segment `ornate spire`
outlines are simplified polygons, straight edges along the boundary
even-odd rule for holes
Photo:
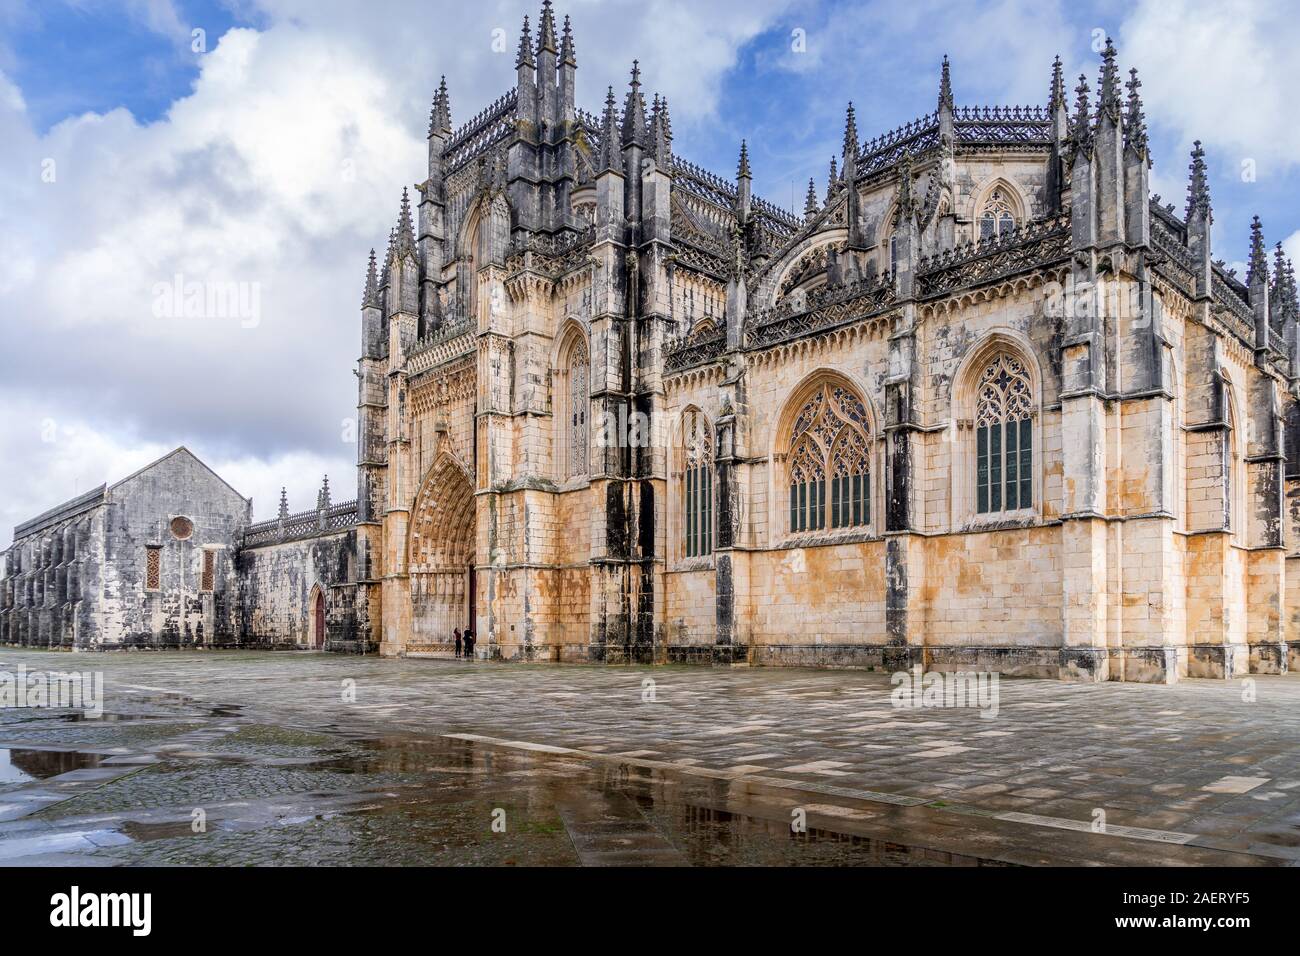
[[[1247,277],[1247,285],[1254,285],[1257,279],[1267,284],[1269,280],[1268,266],[1262,229],[1261,219],[1257,215],[1252,218],[1251,229],[1250,252]]]
[[[1297,316],[1296,290],[1294,283],[1294,277],[1289,260],[1286,258],[1282,243],[1278,242],[1275,247],[1275,253],[1273,273],[1273,284],[1270,296],[1272,308],[1272,317],[1276,320],[1275,324],[1280,326],[1282,319]]]
[[[404,186],[398,224],[396,228],[396,251],[400,253],[414,248],[415,235],[408,189]]]
[[[625,101],[622,128],[622,139],[623,145],[635,144],[644,145],[646,141],[646,125],[645,102],[640,90],[641,85],[640,78],[639,61],[633,60],[629,88]]]
[[[847,107],[843,146],[843,154],[845,158],[846,168],[845,172],[847,172],[848,159],[856,159],[859,148],[859,142],[856,124],[855,111],[851,100]]]
[[[598,172],[613,170],[621,171],[617,139],[618,135],[618,124],[615,95],[611,84],[608,88],[602,123],[601,146],[601,152],[598,167]]]
[[[815,182],[813,178],[810,178],[806,197],[805,208],[805,217],[810,218],[818,212],[820,207],[816,192]]]
[[[1139,90],[1141,85],[1136,67],[1129,70],[1130,78],[1126,86],[1128,92],[1127,109],[1125,120],[1127,143],[1140,153],[1145,153],[1148,148],[1148,138]]]
[[[1102,54],[1102,64],[1099,83],[1098,119],[1104,114],[1118,124],[1120,114],[1121,104],[1119,88],[1118,69],[1116,63],[1116,50],[1109,36]]]
[[[949,59],[945,53],[942,63],[940,87],[938,101],[938,108],[942,110],[947,107],[950,111],[953,107],[953,97],[951,83]]]
[[[563,22],[562,36],[560,48],[560,64],[576,67],[576,60],[572,33],[569,16],[566,15]]]
[[[543,0],[542,10],[539,23],[538,52],[539,56],[543,51],[557,53],[554,19],[551,0]]]
[[[318,510],[325,510],[329,508],[330,504],[330,496],[328,474],[323,477],[323,483],[318,495]]]
[[[441,77],[439,87],[434,96],[430,117],[429,133],[430,137],[435,132],[451,133],[451,121],[449,101],[445,75]]]
[[[673,137],[669,110],[669,104],[666,95],[661,102],[661,121],[665,136],[670,145]]]
[[[829,203],[834,193],[835,187],[839,177],[836,158],[832,156],[829,165],[828,182],[826,198],[826,202]]]
[[[746,139],[742,139],[739,156],[737,178],[753,178],[750,170]]]
[[[1293,264],[1288,257],[1285,269],[1286,280],[1281,297],[1286,316],[1300,320],[1300,293],[1297,288],[1297,283]]]
[[[370,251],[362,305],[364,307],[378,305],[378,290],[377,267],[375,251],[372,247]]]
[[[394,257],[397,241],[397,233],[396,228],[391,228],[382,268],[380,283],[382,288],[388,285],[390,267]]]
[[[1077,95],[1076,102],[1075,116],[1073,120],[1073,131],[1075,145],[1081,147],[1085,147],[1091,142],[1089,90],[1085,75],[1080,73],[1079,84],[1075,89]]]
[[[656,162],[662,167],[668,166],[670,162],[671,146],[671,133],[668,126],[667,101],[656,94],[654,98],[651,114],[651,134],[652,146]]]
[[[528,16],[525,14],[517,54],[516,67],[535,67],[532,38]]]
[[[280,495],[278,516],[281,520],[287,518],[289,513],[286,488],[282,486]]]
[[[1197,140],[1191,153],[1190,173],[1186,211],[1186,218],[1189,223],[1194,213],[1202,212],[1208,217],[1211,211],[1211,207],[1204,151],[1201,146],[1201,142]]]
[[[1066,95],[1063,76],[1063,68],[1061,59],[1058,54],[1054,60],[1049,96],[1049,109],[1054,110],[1060,107],[1067,108]]]

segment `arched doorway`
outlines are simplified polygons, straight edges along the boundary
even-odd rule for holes
[[[309,646],[315,649],[323,648],[326,630],[325,617],[325,602],[323,590],[318,585],[313,587],[309,603]]]
[[[468,473],[458,460],[447,453],[437,458],[422,483],[413,508],[408,541],[408,563],[412,605],[412,632],[407,644],[407,653],[433,653],[450,655],[453,651],[453,630],[471,627],[474,611],[474,494]]]

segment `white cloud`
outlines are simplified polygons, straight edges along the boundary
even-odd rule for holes
[[[1300,162],[1300,126],[1288,120],[1295,115],[1294,92],[1300,85],[1300,59],[1294,53],[1300,45],[1300,19],[1291,5],[1255,0],[1216,2],[1209,0],[1140,0],[1121,26],[1118,41],[1122,58],[1140,67],[1146,111],[1153,127],[1165,127],[1177,135],[1184,146],[1200,138],[1210,147],[1233,155],[1236,161],[1253,157],[1258,163],[1260,177]]]
[[[266,27],[209,35],[192,90],[155,123],[141,123],[125,109],[69,117],[41,135],[34,130],[21,91],[0,71],[0,300],[0,375],[7,414],[0,419],[0,543],[15,524],[98,482],[116,480],[180,443],[188,445],[254,501],[259,516],[274,514],[280,484],[288,484],[294,510],[310,506],[322,472],[329,471],[337,500],[354,495],[354,449],[340,440],[341,422],[354,413],[359,301],[367,248],[382,247],[397,211],[401,187],[422,178],[429,100],[440,73],[447,73],[456,124],[514,85],[514,51],[524,9],[536,19],[537,3],[448,4],[435,12],[416,0],[354,3],[264,0],[252,8]],[[773,0],[704,7],[681,0],[652,4],[603,4],[574,2],[580,105],[598,110],[609,82],[622,94],[632,58],[640,56],[646,88],[670,95],[679,141],[717,108],[718,77],[783,3]],[[260,296],[260,320],[157,318],[153,308],[156,288],[179,274],[187,281],[245,283]],[[160,33],[180,39],[189,29],[169,2],[134,0],[127,12]],[[58,441],[42,442],[41,423],[58,422]],[[506,53],[491,51],[492,30],[506,31]],[[22,13],[0,5],[0,21],[16,22]]]

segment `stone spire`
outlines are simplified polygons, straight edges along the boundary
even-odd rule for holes
[[[388,287],[389,281],[391,264],[394,256],[396,243],[396,228],[391,228],[385,255],[381,269],[380,278],[380,288]]]
[[[328,474],[323,477],[323,483],[318,495],[318,510],[327,510],[330,506],[330,495]]]
[[[1072,124],[1075,148],[1087,149],[1091,143],[1091,115],[1089,97],[1089,88],[1085,75],[1080,74],[1079,84],[1075,89],[1077,96],[1076,101],[1075,116]]]
[[[1128,93],[1125,127],[1127,144],[1141,154],[1148,153],[1148,138],[1143,110],[1139,91],[1142,85],[1136,67],[1129,70],[1130,78],[1126,86]]]
[[[826,202],[829,203],[834,193],[835,187],[839,177],[837,166],[837,161],[835,157],[831,157],[829,166],[827,192],[826,195]]]
[[[1063,76],[1063,68],[1061,59],[1058,54],[1054,60],[1048,102],[1049,110],[1054,110],[1059,107],[1068,109]]]
[[[815,180],[810,177],[805,204],[805,218],[809,219],[815,215],[819,210],[820,206],[816,192]]]
[[[651,113],[651,135],[653,152],[656,163],[662,167],[666,167],[670,164],[671,150],[671,132],[669,126],[667,107],[667,101],[656,94],[654,98]]]
[[[1270,297],[1273,307],[1274,326],[1280,327],[1286,319],[1300,317],[1300,303],[1297,298],[1297,291],[1292,264],[1286,256],[1281,242],[1277,242],[1275,249],[1273,287]]]
[[[396,230],[396,241],[395,250],[399,253],[414,249],[415,234],[408,188],[404,186],[398,223]]]
[[[602,123],[601,152],[598,165],[598,172],[609,170],[622,171],[621,161],[618,145],[618,122],[615,95],[611,84],[608,88]]]
[[[1116,50],[1109,36],[1102,54],[1102,64],[1100,74],[1098,97],[1098,121],[1104,115],[1117,123],[1119,122],[1121,106],[1118,69],[1116,63]]]
[[[1269,278],[1268,265],[1260,217],[1256,216],[1252,218],[1250,248],[1247,278],[1247,285],[1253,287],[1257,281],[1268,282]]]
[[[951,83],[950,68],[948,56],[945,54],[942,62],[940,87],[938,101],[938,108],[941,112],[944,109],[952,110],[954,105]]]
[[[289,512],[287,498],[287,493],[286,488],[282,486],[280,495],[278,517],[282,520],[288,517]]]
[[[362,308],[379,305],[377,267],[375,250],[371,248],[370,252],[362,304]]]
[[[622,139],[623,145],[636,144],[645,146],[647,137],[645,104],[641,89],[639,62],[634,59],[632,67],[628,93],[625,100],[622,127]]]
[[[574,44],[570,22],[570,17],[566,15],[563,22],[562,36],[560,48],[560,60],[562,64],[576,67],[576,60],[574,48]]]
[[[752,175],[750,170],[747,146],[746,140],[742,139],[738,163],[737,178],[737,210],[739,218],[742,223],[748,221],[752,202]]]
[[[1210,198],[1204,151],[1201,146],[1201,142],[1197,140],[1191,153],[1190,173],[1186,211],[1186,218],[1190,221],[1194,212],[1202,211],[1208,216],[1211,210]]]
[[[536,64],[533,51],[533,46],[529,18],[525,14],[517,53],[516,68],[524,67],[533,68]]]
[[[439,87],[435,94],[431,110],[428,136],[432,136],[437,131],[448,135],[451,131],[451,120],[449,100],[445,75],[441,79]]]
[[[854,166],[860,148],[856,124],[855,110],[851,101],[847,105],[845,128],[843,143],[844,173],[846,178],[851,176],[853,172],[850,167]]]
[[[542,10],[539,22],[538,54],[544,51],[553,53],[557,53],[555,26],[551,0],[543,0]]]

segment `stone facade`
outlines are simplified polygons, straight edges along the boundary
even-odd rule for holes
[[[455,132],[445,79],[432,101],[426,175],[403,199],[384,256],[370,255],[360,315],[358,501],[288,516],[246,530],[239,562],[239,630],[247,639],[364,647],[389,655],[448,655],[453,628],[474,627],[482,656],[512,660],[692,662],[986,670],[1078,680],[1167,681],[1286,671],[1300,653],[1300,436],[1298,312],[1293,268],[1279,248],[1271,259],[1256,219],[1245,282],[1211,257],[1211,199],[1198,143],[1182,215],[1149,193],[1150,155],[1136,69],[1122,81],[1113,46],[1103,52],[1096,98],[1082,76],[1071,107],[1058,59],[1042,107],[957,106],[945,59],[933,113],[863,142],[851,104],[824,191],[811,181],[802,217],[756,197],[745,143],[732,181],[675,155],[667,100],[644,95],[635,63],[620,109],[611,87],[600,115],[574,103],[575,45],[567,17],[559,30],[547,0],[535,36],[525,19],[513,88]]]
[[[1291,263],[1267,258],[1258,226],[1245,283],[1210,257],[1210,199],[1198,147],[1183,215],[1149,194],[1150,157],[1136,71],[1122,81],[1112,46],[1103,53],[1096,102],[1082,78],[1071,108],[1058,60],[1042,107],[957,107],[945,60],[934,113],[863,143],[851,105],[826,190],[811,182],[802,218],[755,197],[744,143],[735,180],[724,180],[674,155],[667,100],[643,94],[635,65],[620,110],[612,89],[599,116],[575,107],[573,36],[544,3],[536,39],[524,23],[514,88],[454,133],[445,80],[433,100],[426,178],[404,197],[386,255],[372,261],[363,294],[358,535],[381,560],[373,633],[383,654],[446,653],[452,627],[473,624],[485,655],[507,659],[736,662],[881,667],[979,668],[1068,679],[1157,681],[1284,670],[1300,645],[1300,620],[1287,601],[1300,509],[1284,436],[1296,430],[1296,303]]]
[[[78,648],[118,646],[208,646],[236,643],[239,634],[236,553],[249,522],[251,505],[183,446],[117,484],[99,487],[15,528],[13,544],[3,553],[4,577],[0,581],[0,642],[32,646]]]

